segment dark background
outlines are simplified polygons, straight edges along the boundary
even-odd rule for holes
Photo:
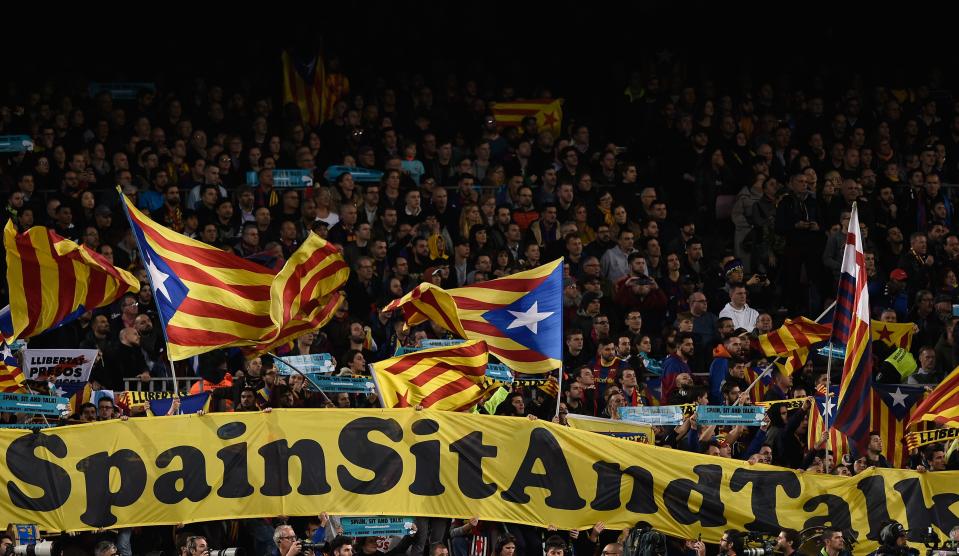
[[[286,46],[308,51],[322,45],[327,58],[338,56],[357,93],[374,87],[379,77],[395,85],[420,72],[430,84],[443,83],[450,72],[480,81],[481,89],[495,92],[505,83],[515,87],[519,95],[531,95],[545,87],[578,107],[601,107],[604,98],[620,96],[631,69],[647,69],[664,48],[686,63],[687,83],[715,79],[720,91],[735,93],[766,80],[778,84],[787,75],[790,87],[819,75],[827,89],[842,90],[859,74],[866,84],[909,85],[926,82],[931,68],[941,67],[945,85],[952,88],[955,67],[951,23],[945,7],[921,3],[892,5],[832,3],[649,2],[609,3],[564,0],[555,2],[431,3],[408,6],[406,2],[368,2],[330,8],[327,2],[293,5],[222,3],[212,6],[127,5],[123,10],[104,8],[95,20],[83,17],[91,8],[50,8],[51,13],[7,21],[4,43],[23,46],[5,48],[3,96],[11,98],[48,81],[73,88],[91,81],[154,81],[163,90],[190,91],[197,75],[232,90],[238,87],[259,96],[279,94],[279,54]],[[752,83],[743,83],[742,75],[750,75]]]

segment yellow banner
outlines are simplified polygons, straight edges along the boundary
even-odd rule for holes
[[[570,413],[567,417],[567,422],[571,428],[589,431],[619,438],[623,438],[647,444],[653,444],[655,437],[652,427],[649,425],[626,421],[579,415]]]
[[[406,409],[370,410],[317,409],[130,419],[48,429],[36,433],[0,430],[1,477],[0,516],[13,523],[35,523],[50,531],[139,526],[279,515],[316,515],[318,508],[339,515],[393,515],[464,517],[582,530],[601,520],[612,530],[646,521],[669,535],[717,542],[725,529],[777,531],[784,526],[799,530],[825,524],[856,531],[859,539],[876,539],[884,522],[891,518],[920,533],[933,524],[941,535],[959,523],[959,472],[918,473],[904,470],[870,469],[854,477],[822,475],[650,446],[529,419]],[[875,542],[859,542],[858,550],[868,550]]]
[[[945,443],[959,438],[959,428],[943,428],[924,431],[906,433],[905,439],[907,447],[911,450],[923,446],[936,443]]]

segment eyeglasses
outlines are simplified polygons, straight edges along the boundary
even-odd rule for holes
[[[289,535],[287,536],[281,536],[277,538],[280,540],[294,540],[297,538],[294,536]]]

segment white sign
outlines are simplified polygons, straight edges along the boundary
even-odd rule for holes
[[[91,370],[99,350],[61,349],[28,349],[24,350],[23,369],[26,379],[31,380],[48,380],[59,384],[68,383],[84,383],[89,381]]]

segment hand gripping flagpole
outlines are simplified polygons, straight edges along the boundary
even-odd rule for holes
[[[161,322],[161,327],[167,347],[166,355],[173,381],[174,398],[178,398],[178,383],[175,368],[175,363],[170,357],[170,342],[167,333],[167,327],[162,314],[160,314]],[[127,218],[132,234],[136,227],[134,223],[128,207],[126,198],[119,185],[116,189],[119,196],[119,201]],[[135,240],[141,259],[141,263],[145,269],[147,259],[146,255],[139,240],[135,236]],[[156,295],[157,290],[153,281],[153,277],[149,271],[146,272],[151,288],[151,294],[156,304]],[[159,304],[157,304],[158,314],[160,313],[159,308]]]

